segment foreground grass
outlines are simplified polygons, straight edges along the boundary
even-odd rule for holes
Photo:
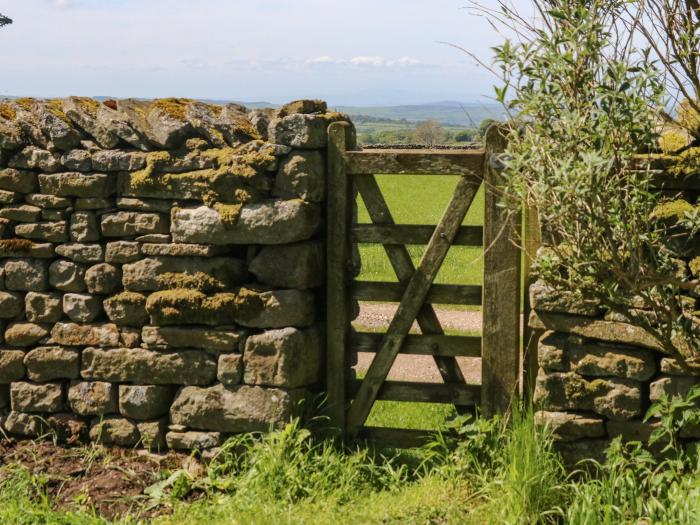
[[[188,524],[452,524],[513,524],[560,523],[588,525],[649,524],[694,524],[700,522],[700,469],[697,452],[676,440],[680,421],[696,408],[669,404],[659,414],[662,422],[658,443],[669,443],[661,457],[650,454],[639,444],[612,443],[606,465],[589,464],[587,468],[568,475],[546,432],[535,427],[531,411],[516,412],[510,420],[455,419],[450,426],[461,434],[460,441],[448,443],[438,435],[433,443],[408,455],[362,448],[343,451],[327,441],[318,441],[297,422],[264,437],[242,436],[228,442],[204,475],[196,476],[184,470],[163,473],[163,480],[147,490],[147,499],[140,502],[140,510],[171,509],[151,522],[162,525]],[[108,522],[90,512],[84,502],[76,502],[77,511],[56,512],[46,494],[47,474],[31,474],[18,465],[0,468],[0,523],[25,524],[102,524]],[[147,522],[136,513],[113,522],[125,525]]]

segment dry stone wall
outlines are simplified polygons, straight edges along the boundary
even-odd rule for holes
[[[33,437],[49,431],[65,442],[90,439],[108,444],[183,449],[216,447],[227,434],[266,430],[287,420],[322,377],[321,290],[324,280],[324,247],[321,241],[326,176],[325,155],[327,126],[346,117],[328,111],[323,101],[297,101],[276,110],[250,110],[236,104],[215,105],[181,99],[148,101],[71,98],[58,100],[20,99],[0,102],[0,404],[2,430],[14,436]]]
[[[551,428],[558,449],[569,464],[589,458],[603,461],[610,440],[619,436],[624,440],[647,442],[658,423],[655,419],[644,421],[648,408],[664,396],[685,396],[693,386],[700,384],[697,368],[693,372],[679,357],[668,352],[645,330],[628,322],[629,317],[607,311],[594,301],[579,301],[572,293],[556,292],[539,280],[529,290],[533,312],[529,321],[531,327],[539,331],[538,358],[539,369],[534,396],[537,422]],[[687,212],[698,207],[699,189],[687,191],[666,191],[664,201],[656,210],[652,219],[674,224]],[[698,278],[700,274],[700,239],[691,233],[678,230],[672,248],[678,256],[679,272]],[[660,179],[698,174],[697,162],[689,162],[700,150],[690,150],[681,159],[663,158],[654,162],[665,169],[660,172]],[[696,323],[700,324],[699,291],[689,291],[684,301]],[[687,425],[680,434],[681,440],[700,440],[700,425]],[[633,300],[634,313],[645,315],[653,322],[653,314],[639,298]]]

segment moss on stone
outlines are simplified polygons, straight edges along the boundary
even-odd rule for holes
[[[224,226],[230,228],[236,224],[241,212],[243,204],[236,204],[214,203],[213,208],[219,215]]]
[[[693,277],[700,278],[700,257],[696,257],[690,261],[689,264],[690,271],[693,276]]]
[[[216,292],[224,290],[226,286],[223,282],[203,272],[196,272],[192,274],[172,272],[167,272],[158,277],[159,284],[164,288],[173,289],[191,289],[206,292]]]
[[[197,290],[185,289],[181,288],[157,292],[148,297],[146,308],[154,321],[163,324],[201,324],[214,325],[231,323],[235,317],[249,318],[259,314],[264,305],[259,293],[243,288],[234,293],[220,293],[208,296]]]
[[[653,211],[650,218],[656,220],[664,222],[675,223],[684,217],[686,213],[693,211],[694,207],[687,201],[683,199],[677,199],[675,200],[663,202],[657,205]]]
[[[4,253],[12,253],[25,254],[30,253],[34,245],[32,241],[25,239],[7,239],[3,240],[0,240],[0,250]]]
[[[678,111],[678,122],[685,128],[691,130],[696,130],[700,129],[700,115],[692,107],[689,101],[686,99],[679,104]]]
[[[107,303],[117,303],[135,305],[140,305],[145,304],[146,300],[145,296],[139,293],[129,291],[125,291],[111,297],[106,300]]]
[[[132,173],[130,183],[131,188],[136,191],[141,190],[145,188],[150,187],[154,184],[154,175],[161,164],[171,161],[171,156],[169,152],[165,151],[150,152],[146,158],[146,167],[141,170]]]

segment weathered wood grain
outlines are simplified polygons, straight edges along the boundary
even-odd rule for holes
[[[453,357],[481,357],[481,336],[455,336],[428,334],[420,335],[408,335],[399,353],[410,355],[423,355]],[[376,353],[380,346],[384,335],[380,333],[362,332],[355,332],[350,335],[350,344],[353,350],[359,352]]]
[[[499,206],[501,188],[503,183],[497,156],[505,149],[506,141],[498,125],[492,125],[487,132],[485,139],[487,152],[484,171],[485,186],[484,261],[482,358],[482,412],[487,417],[507,411],[520,386],[520,348],[521,252],[520,247],[521,219],[520,214]]]
[[[435,229],[434,225],[397,225],[357,224],[352,229],[353,241],[359,243],[373,243],[406,245],[410,244],[417,245],[424,245],[428,243]],[[453,242],[453,246],[483,246],[483,226],[461,226]]]
[[[480,305],[482,300],[482,287],[477,285],[456,285],[439,284],[431,286],[426,297],[426,302],[430,304],[475,305]],[[354,299],[364,301],[377,301],[396,302],[401,301],[408,284],[401,283],[366,281],[352,281],[350,290]]]
[[[349,174],[358,175],[383,174],[434,175],[465,175],[472,174],[480,176],[483,164],[484,150],[467,150],[463,151],[445,150],[436,151],[424,150],[366,150],[368,151],[348,152],[347,157],[347,170]]]
[[[537,251],[541,245],[541,228],[538,211],[535,207],[527,206],[524,213],[523,237],[523,249],[525,260],[524,268],[525,272],[523,302],[524,319],[529,319],[531,309],[529,293],[530,286],[536,281],[537,277],[534,273],[533,267]],[[535,384],[538,371],[538,343],[543,331],[532,328],[528,323],[523,323],[523,395],[531,399],[534,392]]]
[[[347,339],[350,326],[350,295],[348,287],[349,281],[347,266],[350,256],[349,226],[351,218],[350,187],[345,168],[346,133],[349,128],[347,123],[337,122],[329,126],[327,223],[326,242],[327,251],[326,316],[327,335],[326,348],[326,386],[328,406],[328,415],[332,426],[340,437],[344,435],[345,423],[346,400],[345,396]]]

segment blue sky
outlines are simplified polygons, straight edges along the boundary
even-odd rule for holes
[[[0,30],[0,95],[54,96],[83,95],[158,97],[167,96],[281,102],[297,98],[319,97],[336,104],[399,104],[448,100],[487,102],[494,79],[469,56],[441,42],[457,44],[488,60],[491,47],[502,40],[490,26],[464,8],[466,0],[0,0],[0,12],[14,19],[15,23]]]

